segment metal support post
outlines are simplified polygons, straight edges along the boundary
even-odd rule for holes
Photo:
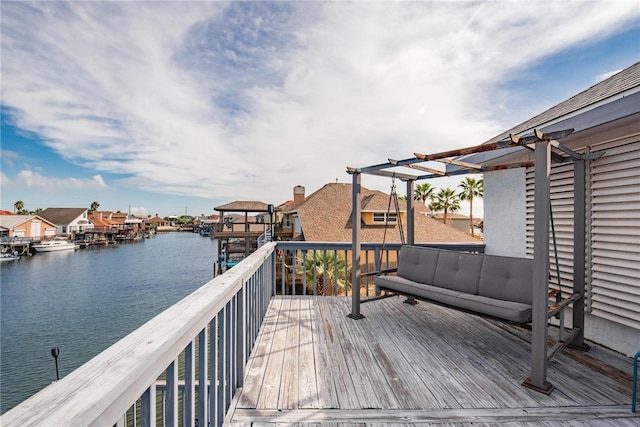
[[[573,232],[574,236],[573,265],[573,292],[579,294],[580,298],[574,302],[572,312],[572,324],[573,328],[579,330],[576,336],[568,346],[576,349],[586,351],[590,348],[584,341],[585,303],[585,281],[586,239],[585,235],[586,231],[586,197],[585,193],[586,177],[586,162],[582,159],[576,159],[574,162],[574,228]]]
[[[546,380],[547,356],[547,308],[549,269],[549,239],[550,225],[549,221],[550,203],[550,174],[551,146],[548,140],[536,143],[535,150],[535,190],[534,223],[534,260],[532,306],[532,336],[531,373],[530,377],[524,380],[523,385],[529,388],[548,394],[553,391],[554,386]]]
[[[361,247],[361,174],[356,172],[352,176],[352,255],[352,312],[347,316],[353,319],[360,319],[365,317],[360,312],[360,269]]]
[[[415,244],[415,213],[413,199],[414,188],[415,180],[408,180],[406,183],[406,192],[407,200],[406,204],[407,208],[407,217],[406,221],[407,225],[407,244],[411,245]]]

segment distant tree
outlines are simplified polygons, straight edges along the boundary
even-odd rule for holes
[[[192,224],[193,222],[193,218],[184,215],[180,217],[179,217],[176,222],[177,224],[182,225]]]
[[[473,200],[478,199],[483,197],[483,179],[477,179],[470,177],[466,177],[465,179],[459,186],[461,189],[459,196],[461,200],[468,200],[470,205],[470,223],[471,235],[474,236],[473,208]]]
[[[21,214],[21,213],[24,208],[24,202],[20,200],[14,203],[14,214]]]
[[[436,211],[444,211],[444,223],[447,224],[448,214],[450,212],[457,212],[460,208],[460,198],[458,194],[452,189],[450,188],[440,189],[440,191],[432,197],[430,206],[431,210]]]
[[[398,199],[399,200],[405,201],[407,200],[407,196],[405,195],[401,195],[403,196],[399,196]]]
[[[435,189],[431,184],[427,183],[418,184],[414,190],[414,200],[424,203],[434,195]]]
[[[91,214],[95,213],[98,209],[100,205],[97,201],[93,201],[90,206],[88,213]]]

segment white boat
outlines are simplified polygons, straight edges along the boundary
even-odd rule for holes
[[[17,260],[21,257],[17,255],[14,253],[4,252],[0,254],[0,261],[8,261]]]
[[[72,242],[65,239],[55,239],[47,241],[32,245],[37,252],[47,252],[67,250],[73,250],[80,246],[78,246]]]

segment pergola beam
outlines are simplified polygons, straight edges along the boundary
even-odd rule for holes
[[[439,170],[426,167],[414,164],[405,164],[404,167],[429,173],[441,176],[446,176],[446,172],[444,171]]]
[[[442,159],[437,161],[442,162],[444,162],[443,163],[455,165],[467,168],[468,169],[474,169],[478,171],[482,171],[482,166],[465,162],[452,159]]]

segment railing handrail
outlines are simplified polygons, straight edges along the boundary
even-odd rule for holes
[[[268,243],[227,272],[213,279],[180,301],[146,323],[62,379],[50,385],[0,417],[0,424],[4,426],[48,425],[113,425],[158,377],[197,336],[237,293],[248,279],[262,266],[275,250],[275,243]]]
[[[317,242],[295,241],[278,241],[276,249],[295,250],[313,249],[316,250],[352,250],[352,242]],[[484,251],[485,243],[472,243],[428,242],[426,243],[416,243],[415,246],[422,246],[443,249],[447,249],[455,251],[475,251],[479,250]],[[381,247],[382,242],[362,242],[360,247],[364,250],[373,250]],[[391,250],[399,250],[404,244],[393,242],[395,243],[384,243],[385,248]]]

